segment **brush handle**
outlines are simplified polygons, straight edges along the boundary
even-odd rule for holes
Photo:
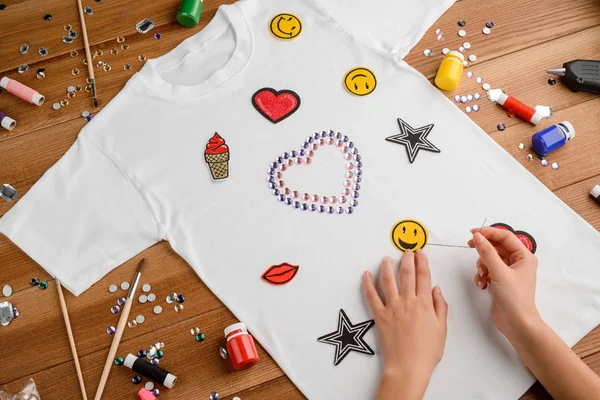
[[[85,16],[81,0],[77,0],[78,9],[79,13],[83,37],[84,44],[86,55],[89,76],[91,81],[93,93],[93,97],[96,98],[96,88],[94,72],[93,67],[92,57],[88,38],[85,20]]]
[[[129,296],[121,313],[121,316],[110,348],[97,391],[95,396],[95,400],[101,400],[103,391],[105,387],[114,359],[120,343],[121,338],[125,328],[133,302],[133,298]]]

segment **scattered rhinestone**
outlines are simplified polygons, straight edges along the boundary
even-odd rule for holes
[[[138,324],[141,324],[145,322],[145,318],[142,314],[138,315],[135,319]]]
[[[226,359],[228,358],[228,354],[227,350],[223,347],[220,347],[219,352],[220,355],[222,359]]]
[[[200,329],[196,327],[195,327],[190,330],[190,333],[195,336],[196,335],[200,333]]]
[[[25,64],[21,65],[17,68],[18,73],[22,73],[26,72],[29,68],[29,65]]]
[[[467,35],[467,32],[466,31],[461,29],[461,30],[458,31],[458,36],[463,37]]]
[[[113,335],[116,331],[116,328],[113,326],[111,326],[107,328],[106,331],[109,335]]]
[[[160,305],[156,305],[158,306],[155,306],[153,310],[154,314],[158,315],[158,314],[162,313],[163,309]]]
[[[25,53],[26,55],[29,50],[29,45],[27,44],[22,44],[20,47],[20,53],[24,55]]]
[[[120,307],[117,305],[115,305],[111,307],[111,313],[116,314],[118,314],[120,311]]]
[[[552,78],[549,78],[548,80],[548,84],[551,85],[555,85],[556,83],[556,79]]]
[[[482,85],[482,89],[488,91],[486,90],[490,90],[491,86],[489,83],[485,83]]]
[[[478,112],[480,110],[480,106],[478,104],[474,104],[472,108],[474,112]]]
[[[130,286],[129,282],[125,281],[123,282],[122,282],[120,286],[122,290],[128,290]]]
[[[42,56],[47,56],[48,54],[48,50],[44,47],[40,47],[38,51],[38,53]]]
[[[554,170],[555,170],[559,169],[559,165],[558,162],[554,162],[551,164],[551,168]]]
[[[503,124],[499,124],[498,123],[497,128],[500,131],[504,131],[505,129],[505,125]]]
[[[548,161],[546,159],[542,159],[540,162],[543,167],[545,167],[549,165]]]
[[[93,15],[93,9],[91,7],[87,6],[83,8],[83,10],[85,14],[89,15]]]
[[[482,32],[486,35],[489,35],[491,33],[491,29],[487,27],[483,28]]]
[[[474,54],[470,54],[468,58],[470,62],[475,62],[477,60],[477,56]]]
[[[435,52],[434,51],[430,49],[426,49],[425,51],[424,49],[424,55],[428,57],[434,56],[435,54]]]

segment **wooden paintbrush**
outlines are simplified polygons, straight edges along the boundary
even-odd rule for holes
[[[77,0],[77,2],[79,13],[86,55],[88,69],[90,81],[92,88],[93,104],[96,109],[98,105],[96,86],[92,60],[92,56],[90,51],[90,47],[86,27],[85,20],[83,8],[81,0]]]
[[[142,267],[144,266],[145,260],[143,258],[139,264],[138,269],[130,286],[130,288],[125,305],[123,308],[117,327],[105,364],[103,371],[95,397],[95,400],[101,400],[103,391],[105,387],[113,362],[115,356],[120,343],[121,338],[126,325],[132,304],[134,295],[140,279]]]

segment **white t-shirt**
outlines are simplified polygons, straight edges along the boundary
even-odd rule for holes
[[[451,4],[451,0],[378,1],[361,7],[354,1],[311,1],[248,0],[220,8],[210,25],[166,55],[150,61],[81,132],[75,144],[0,221],[0,230],[77,296],[117,266],[163,238],[193,267],[203,281],[249,329],[298,387],[309,399],[366,399],[374,396],[382,363],[371,316],[360,287],[363,270],[377,271],[384,254],[399,259],[402,254],[390,238],[393,226],[402,219],[418,220],[428,229],[427,248],[434,283],[440,285],[450,306],[448,339],[444,358],[434,372],[426,399],[516,399],[535,381],[491,321],[491,293],[478,291],[472,281],[476,250],[433,245],[464,245],[470,237],[469,229],[483,223],[504,222],[535,237],[540,265],[536,300],[543,318],[571,346],[598,324],[600,300],[600,238],[597,232],[543,186],[416,71],[401,60],[432,22]],[[404,236],[405,246],[415,245]]]

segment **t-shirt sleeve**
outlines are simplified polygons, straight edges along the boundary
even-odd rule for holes
[[[111,270],[151,245],[160,240],[159,227],[148,203],[141,192],[110,158],[81,134],[75,143],[59,161],[43,175],[24,197],[17,202],[11,210],[0,219],[0,231],[9,238],[75,295],[79,295]]]
[[[400,58],[404,58],[417,43],[432,24],[453,4],[455,0],[371,0],[367,2],[356,0],[315,0],[317,4],[349,33],[366,44],[377,49],[391,53]]]

